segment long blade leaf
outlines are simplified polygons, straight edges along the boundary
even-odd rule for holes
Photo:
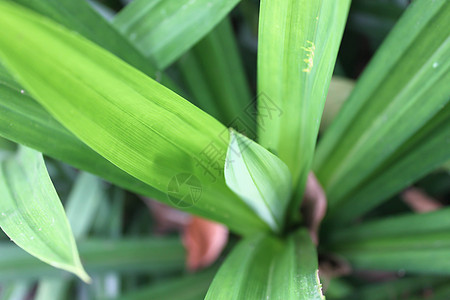
[[[218,119],[229,127],[233,127],[240,132],[244,132],[249,138],[256,138],[255,118],[253,108],[251,101],[251,93],[249,87],[243,68],[230,20],[226,18],[179,60],[177,66],[189,91],[194,97],[194,101],[198,106]]]
[[[39,1],[29,0],[14,0],[14,1],[39,13],[49,18],[71,30],[73,30],[124,60],[126,62],[145,73],[152,78],[156,79],[164,85],[179,92],[178,86],[165,74],[159,71],[154,63],[143,55],[132,41],[122,34],[109,22],[89,5],[88,1],[60,0]]]
[[[16,156],[1,162],[0,181],[0,193],[2,197],[0,204],[0,225],[4,232],[19,246],[29,253],[52,266],[72,272],[85,281],[91,280],[82,267],[72,232],[61,203],[49,177],[41,154],[28,148],[22,147]]]
[[[116,240],[90,239],[79,242],[80,257],[90,274],[104,274],[109,272],[113,272],[143,274],[165,274],[182,271],[185,267],[185,250],[179,238],[151,238],[146,239],[126,239]],[[27,253],[8,243],[0,243],[0,250],[2,254],[0,257],[0,281],[2,282],[20,279],[31,279],[42,278],[43,276],[54,277],[60,277],[65,275],[62,272],[43,263]]]
[[[330,234],[328,245],[329,249],[349,260],[354,269],[366,269],[390,271],[402,270],[406,272],[428,274],[450,274],[450,264],[448,258],[450,254],[450,207],[433,212],[422,214],[408,214],[365,223],[343,230],[337,230]]]
[[[291,205],[291,213],[296,213],[302,197],[304,187],[311,165],[322,113],[337,54],[349,7],[350,0],[324,0],[320,1],[300,0],[261,0],[258,54],[258,134],[260,143],[280,157],[289,167],[293,176],[294,187],[297,191],[297,195]]]
[[[179,96],[92,43],[57,26],[52,22],[15,5],[0,1],[0,24],[5,30],[0,35],[0,56],[33,96],[60,122],[90,147],[123,170],[144,182],[163,192],[170,192],[167,202],[173,201],[175,205],[189,206],[186,210],[220,222],[241,233],[250,233],[267,227],[246,205],[227,188],[223,175],[223,169],[229,137],[227,129],[217,121]]]
[[[214,1],[206,0],[158,0],[154,1],[142,0],[136,0],[125,7],[116,17],[113,22],[116,28],[131,39],[134,43],[147,57],[151,58],[160,69],[163,69],[170,65],[204,36],[228,14],[240,0],[218,0]]]
[[[440,138],[443,147],[438,147],[427,152],[426,157],[438,157],[437,161],[432,158],[425,163],[414,162],[412,177],[408,172],[395,171],[401,184],[397,184],[388,194],[397,191],[437,164],[445,162],[449,158],[450,152],[444,155],[447,132],[445,128],[448,123],[448,115],[443,117],[441,111],[450,101],[450,59],[450,32],[442,28],[449,28],[450,2],[442,0],[432,2],[419,0],[412,3],[374,57],[355,87],[352,94],[319,144],[314,168],[318,177],[327,193],[330,213],[337,209],[345,199],[349,199],[352,193],[380,175],[380,168],[384,167],[393,174],[389,168],[394,158],[403,159],[395,153],[399,151],[405,154],[419,145],[415,139],[416,135],[420,137],[421,143],[434,143],[435,135],[429,139],[423,137],[420,132],[433,118],[443,118],[443,123],[434,129],[441,131]],[[376,196],[378,200],[386,195],[383,188]],[[358,201],[363,203],[364,199],[359,194]],[[409,149],[402,148],[409,144]],[[389,176],[388,182],[394,178]]]
[[[92,8],[87,1],[61,0],[48,0],[44,1],[24,0],[14,0],[14,1],[52,19],[70,29],[76,31],[85,37],[118,56],[131,65],[139,69],[151,77],[156,77],[157,71],[154,65],[137,50],[132,43]]]
[[[291,235],[285,242],[269,236],[257,235],[240,242],[221,267],[213,281],[205,299],[223,300],[242,299],[306,299],[310,300],[317,299],[324,299],[321,292],[321,287],[318,276],[317,254],[306,230],[299,230]]]
[[[0,64],[0,135],[18,143],[35,149],[47,155],[97,175],[117,185],[140,194],[157,199],[166,199],[165,193],[161,192],[138,180],[120,169],[108,161],[83,143],[59,123],[31,97],[27,91],[16,82],[4,68]]]
[[[450,140],[450,103],[448,103],[437,115],[409,139],[357,188],[347,195],[345,201],[340,201],[338,206],[333,206],[327,217],[327,222],[331,224],[344,223],[354,220],[383,202],[388,200],[396,193],[418,179],[441,166],[450,156],[448,146],[445,141]]]

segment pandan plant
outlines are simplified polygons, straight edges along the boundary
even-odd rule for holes
[[[0,245],[0,294],[3,299],[324,299],[384,299],[450,299],[450,210],[448,206],[450,143],[450,2],[446,0],[383,1],[351,0],[153,0],[117,1],[49,0],[0,0],[0,192],[0,225],[4,232]],[[167,221],[169,213],[183,234],[155,234],[155,226]],[[153,208],[151,216],[139,198]]]

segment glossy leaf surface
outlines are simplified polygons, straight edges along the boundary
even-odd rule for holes
[[[231,129],[230,134],[230,144],[228,148],[225,166],[225,179],[228,186],[271,227],[273,231],[279,232],[283,229],[286,210],[291,192],[291,176],[288,168],[280,159],[258,144]]]
[[[324,299],[321,292],[321,286],[318,276],[317,254],[306,230],[299,230],[283,241],[270,236],[257,235],[242,241],[238,244],[221,267],[213,281],[205,300],[240,299],[306,299],[310,300],[317,299]]]

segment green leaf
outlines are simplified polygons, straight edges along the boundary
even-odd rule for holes
[[[33,299],[36,300],[61,299],[66,299],[70,286],[70,280],[58,278],[49,278],[39,281],[36,290],[35,295]],[[95,278],[94,281],[95,283]]]
[[[182,271],[185,267],[185,250],[179,238],[170,238],[124,239],[119,240],[103,239],[90,239],[79,242],[79,248],[82,261],[89,273],[93,275],[106,274],[112,272],[118,272],[126,274],[154,274],[163,275]],[[2,242],[0,246],[0,282],[3,282],[20,279],[22,280],[46,277],[60,277],[68,275],[43,263],[27,253],[8,243]]]
[[[339,277],[337,278],[328,278],[322,281],[326,287],[325,291],[325,295],[326,299],[352,299],[348,297],[352,292],[354,288],[353,287],[348,281]]]
[[[27,7],[43,15],[68,28],[77,32],[93,42],[115,54],[131,65],[139,69],[148,75],[154,78],[158,74],[155,66],[136,49],[133,44],[91,7],[87,1],[61,0],[48,0],[44,1],[24,0],[15,0],[13,1]]]
[[[48,174],[41,154],[28,148],[22,147],[16,156],[1,162],[0,181],[0,193],[2,197],[0,204],[0,226],[12,241],[29,253],[52,266],[66,270],[75,274],[88,283],[90,279],[82,267],[70,226],[65,215],[64,210]]]
[[[0,292],[0,299],[3,300],[21,300],[26,298],[29,294],[31,289],[33,288],[31,283],[27,282],[18,282],[16,283],[12,283],[7,285],[3,284],[2,283],[2,288]]]
[[[432,289],[434,295],[437,288],[443,283],[448,282],[448,278],[438,276],[426,277],[420,276],[422,277],[408,277],[380,283],[368,284],[359,288],[352,299],[377,300],[396,299],[400,299],[406,295],[408,295],[408,299],[412,299],[412,295],[420,297],[419,299],[423,299],[423,291]]]
[[[66,129],[59,123],[32,98],[27,91],[16,82],[4,68],[0,64],[0,136],[3,136],[11,140],[35,149],[47,155],[102,177],[111,182],[122,187],[140,194],[157,199],[166,199],[166,194],[155,189],[138,180],[115,166],[87,146]]]
[[[399,176],[395,188],[386,193],[385,189],[378,185],[379,191],[375,191],[376,201],[400,189],[435,166],[448,160],[450,153],[444,149],[449,132],[445,133],[449,118],[446,106],[449,102],[450,62],[450,36],[448,30],[441,30],[448,27],[448,18],[450,14],[450,2],[442,0],[432,2],[419,0],[412,3],[374,57],[355,87],[352,94],[319,144],[317,151],[314,169],[328,196],[330,214],[334,214],[341,204],[366,185],[377,178],[385,178],[388,183],[395,177],[385,177],[384,172]],[[417,152],[412,157],[419,158],[409,169],[414,171],[412,177],[407,170],[403,172],[395,165],[396,171],[390,170],[393,162],[414,149],[418,145],[429,148],[425,156],[416,156]],[[428,131],[435,117],[439,120],[440,125],[435,124],[431,126],[439,132],[441,146],[434,149],[428,147],[428,143],[438,144],[436,135],[424,136],[422,130]],[[359,194],[356,202],[364,203],[365,199]]]
[[[276,154],[287,164],[292,173],[294,186],[298,193],[290,206],[290,210],[293,214],[297,213],[308,174],[310,170],[322,113],[325,101],[349,7],[350,0],[327,0],[321,1],[299,0],[261,0],[258,53],[258,131],[259,143]]]
[[[145,73],[149,76],[159,81],[164,85],[172,89],[179,91],[177,85],[167,76],[159,71],[151,60],[148,59],[137,49],[135,44],[122,34],[109,22],[92,8],[87,1],[65,0],[33,1],[35,0],[13,0],[27,7],[82,35],[93,42],[114,54],[126,62]]]
[[[73,34],[44,18],[12,4],[0,2],[0,24],[5,30],[0,33],[0,57],[26,88],[55,118],[91,148],[129,174],[163,192],[170,192],[170,198],[158,199],[174,206],[180,204],[180,199],[188,195],[188,202],[181,202],[182,206],[188,211],[225,224],[235,231],[245,234],[266,229],[266,225],[238,198],[227,187],[222,173],[229,136],[227,129],[220,123],[179,96],[102,49],[79,36]],[[188,185],[181,181],[181,192],[179,182],[183,179],[192,178]]]
[[[191,275],[183,276],[179,278],[169,280],[156,283],[149,286],[133,292],[127,293],[122,296],[117,298],[117,300],[138,300],[142,299],[163,300],[172,299],[195,300],[200,300],[204,298],[208,290],[208,288],[216,272],[216,268],[210,268],[210,269]]]
[[[114,18],[116,14],[116,11],[108,5],[110,3],[103,3],[98,1],[92,0],[88,0],[87,3],[106,20],[110,23],[111,23]]]
[[[242,64],[230,20],[226,18],[188,52],[183,55],[176,65],[180,71],[183,80],[189,91],[194,97],[192,102],[221,121],[229,127],[233,127],[237,130],[243,132],[245,131],[246,135],[252,138],[256,137],[256,132],[253,108],[251,105],[251,94]]]
[[[431,300],[446,300],[450,294],[450,283],[449,285],[448,282],[438,286],[433,289],[433,293],[431,297],[428,298]],[[423,299],[423,295],[418,295],[415,297],[410,299],[413,300],[421,300]]]
[[[157,0],[153,1],[143,0],[135,0],[124,8],[116,17],[113,22],[116,28],[132,40],[139,50],[152,60],[160,69],[164,69],[180,57],[185,52],[204,36],[228,14],[240,0],[218,0],[214,1],[206,0]]]
[[[393,154],[367,179],[356,189],[347,195],[345,201],[340,201],[338,206],[334,206],[328,213],[326,221],[333,224],[344,223],[354,220],[378,205],[388,200],[396,193],[428,173],[436,169],[449,158],[448,146],[445,141],[450,140],[450,126],[446,125],[450,123],[450,103],[448,103],[438,114],[410,138]]]
[[[106,200],[103,189],[101,180],[90,174],[83,172],[78,175],[65,205],[66,213],[74,236],[77,241],[82,240],[90,230],[95,219],[101,202]],[[64,299],[67,292],[70,286],[70,280],[59,278],[43,279],[38,282],[35,300],[46,300],[50,298],[60,299]]]
[[[106,197],[103,189],[101,180],[95,176],[82,172],[77,178],[65,205],[67,217],[71,225],[74,236],[77,240],[86,236],[92,225],[95,219],[95,217],[101,201],[106,201]]]
[[[230,143],[228,148],[225,166],[225,179],[228,187],[241,197],[244,202],[255,211],[258,216],[268,224],[273,231],[279,232],[283,229],[286,210],[290,198],[291,190],[291,175],[287,166],[277,157],[258,144],[231,129],[230,134]]]
[[[96,236],[105,236],[115,238],[122,236],[125,220],[124,219],[126,199],[127,195],[125,191],[118,187],[113,187],[112,192],[111,201],[101,201],[99,210],[92,228],[92,233]],[[139,210],[139,216],[143,215],[149,222],[141,222],[142,218],[133,217],[128,232],[129,235],[134,235],[132,228],[134,223],[138,223],[143,226],[145,226],[151,221],[148,214],[148,211],[144,210]]]
[[[450,254],[450,207],[433,212],[421,214],[408,214],[360,224],[356,226],[349,227],[343,230],[336,230],[330,233],[329,238],[326,242],[327,248],[349,260],[354,269],[366,269],[389,271],[396,271],[400,270],[413,273],[432,274],[450,274],[450,264],[447,258]]]
[[[8,140],[3,138],[0,135],[0,160],[4,159],[3,158],[8,156],[16,150],[16,144]]]
[[[242,299],[303,299],[307,300],[324,299],[321,292],[321,286],[318,276],[317,254],[307,231],[302,229],[294,233],[284,241],[267,235],[257,235],[242,241],[237,245],[221,267],[213,281],[205,299],[221,300]]]

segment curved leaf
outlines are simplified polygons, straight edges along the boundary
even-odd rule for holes
[[[258,144],[231,129],[230,134],[230,143],[228,148],[225,166],[225,179],[228,186],[232,190],[267,223],[275,232],[279,232],[283,229],[286,210],[291,192],[291,176],[288,168],[280,159]]]
[[[72,232],[61,203],[49,177],[41,154],[28,148],[22,147],[16,156],[1,162],[0,181],[0,225],[4,232],[19,246],[34,256],[51,265],[72,272],[87,282],[91,280],[82,267]]]
[[[176,94],[99,47],[77,35],[71,33],[50,21],[15,5],[0,1],[0,26],[5,29],[0,34],[0,57],[32,95],[61,123],[87,145],[127,173],[163,192],[168,192],[171,197],[160,199],[173,205],[180,205],[180,201],[186,197],[190,200],[182,205],[188,211],[225,224],[239,233],[249,233],[268,228],[250,209],[227,188],[223,175],[223,168],[229,137],[228,131],[223,125]],[[198,178],[191,183],[179,182],[180,178]]]
[[[165,193],[155,189],[133,177],[117,167],[87,146],[59,123],[41,106],[31,97],[27,91],[16,82],[4,68],[0,65],[0,136],[3,136],[15,142],[35,149],[44,154],[65,162],[75,167],[95,174],[115,184],[131,191],[157,199],[166,199]]]

